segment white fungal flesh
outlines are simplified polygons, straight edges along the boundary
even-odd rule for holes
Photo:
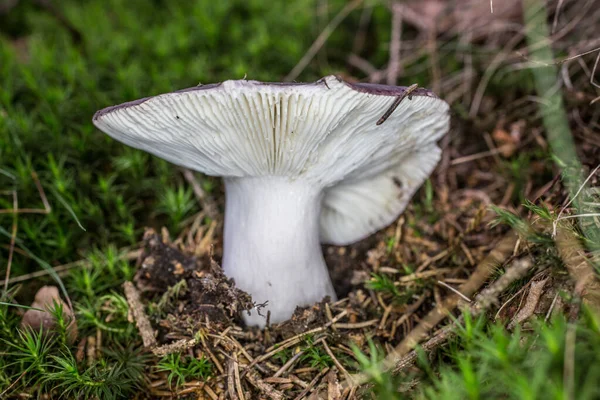
[[[311,305],[328,296],[335,301],[335,295],[322,254],[319,239],[319,215],[322,193],[318,188],[303,180],[292,180],[287,177],[256,177],[252,178],[226,178],[226,199],[223,266],[226,275],[233,278],[240,289],[252,294],[254,303],[269,302],[260,312],[262,316],[254,309],[251,316],[245,318],[248,324],[264,325],[266,314],[270,311],[270,322],[277,323],[289,319],[296,307]]]
[[[224,270],[259,303],[268,299],[273,321],[289,318],[296,304],[308,304],[334,294],[326,272],[318,241],[337,244],[348,244],[367,236],[392,222],[404,209],[410,198],[431,172],[439,159],[439,149],[435,143],[448,129],[448,105],[441,100],[423,95],[406,98],[382,125],[375,124],[395,100],[394,96],[359,91],[334,77],[327,77],[323,83],[299,85],[264,84],[252,81],[229,81],[206,89],[200,88],[156,96],[145,101],[100,112],[93,121],[100,129],[122,142],[156,155],[171,162],[209,175],[225,177],[227,202],[224,250]],[[246,321],[262,324],[265,320],[255,315]]]
[[[441,156],[441,151],[436,145],[432,144],[404,157],[400,163],[374,176],[355,181],[345,182],[334,186],[326,191],[320,221],[321,242],[338,245],[346,245],[361,240],[378,230],[392,223],[405,208],[414,194],[435,168]]]

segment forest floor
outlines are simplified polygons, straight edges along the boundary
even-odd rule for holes
[[[17,0],[0,3],[0,273],[0,398],[91,398],[322,399],[379,398],[475,399],[600,398],[600,360],[600,86],[598,78],[600,10],[594,0],[509,0],[502,2],[435,0],[390,3],[332,0],[265,4],[261,1],[184,2],[104,0],[51,2]],[[220,271],[224,198],[220,180],[187,171],[114,141],[94,128],[90,118],[98,108],[203,83],[246,77],[266,81],[314,80],[333,73],[349,81],[427,86],[451,105],[451,131],[441,141],[442,162],[395,223],[359,243],[345,247],[322,246],[339,300],[297,310],[291,320],[261,329],[245,327],[241,315],[252,301]],[[53,323],[52,334],[22,328],[35,308],[46,308],[55,299],[54,311],[41,313]]]

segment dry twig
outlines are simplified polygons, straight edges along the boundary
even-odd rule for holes
[[[156,345],[155,333],[145,312],[144,307],[141,301],[139,293],[132,282],[128,281],[124,283],[124,290],[127,301],[132,312],[137,326],[143,341],[144,347],[151,348]]]
[[[194,193],[203,210],[210,219],[214,220],[219,220],[220,216],[217,205],[211,197],[206,194],[198,182],[194,175],[192,171],[184,168],[182,171],[183,175],[186,180],[192,187]]]
[[[540,281],[532,282],[526,302],[524,307],[522,307],[509,324],[507,328],[512,329],[518,324],[522,323],[533,315],[542,294],[543,289],[548,279],[547,278]]]
[[[270,385],[266,383],[261,379],[257,373],[250,369],[246,370],[245,378],[249,383],[261,392],[266,396],[272,400],[282,400],[285,398],[283,393],[275,389]]]

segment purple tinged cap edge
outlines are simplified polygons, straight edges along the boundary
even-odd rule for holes
[[[301,82],[271,82],[249,81],[257,85],[268,85],[280,87],[283,86],[294,86],[327,85],[327,79],[333,78],[343,83],[350,88],[358,92],[375,95],[396,97],[401,95],[406,91],[407,87],[403,86],[395,86],[372,83],[352,83],[344,80],[338,76],[333,75],[322,78],[314,82],[307,83]],[[218,88],[222,86],[222,82],[209,84],[201,85],[161,94],[142,98],[107,107],[99,110],[93,115],[93,121],[97,120],[103,116],[117,110],[140,105],[153,98],[165,95],[213,89]],[[424,88],[418,88],[411,93],[411,96],[423,96],[427,97],[438,98],[432,91]]]

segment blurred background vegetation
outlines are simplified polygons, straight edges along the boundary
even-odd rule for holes
[[[516,215],[528,214],[523,205],[535,191],[557,178],[558,166],[576,166],[578,178],[548,204],[554,217],[600,158],[598,80],[594,80],[599,46],[600,6],[597,0],[533,1],[455,1],[305,0],[283,1],[246,0],[190,1],[144,0],[0,0],[0,279],[4,280],[0,312],[0,394],[50,393],[53,388],[63,388],[65,398],[126,398],[149,382],[148,371],[166,376],[172,385],[213,375],[208,360],[171,356],[157,361],[140,354],[140,338],[128,318],[128,308],[120,285],[135,275],[134,257],[145,227],[166,227],[175,238],[201,210],[192,188],[178,168],[147,154],[122,145],[95,129],[90,120],[96,110],[113,104],[196,85],[232,79],[312,81],[329,74],[339,74],[344,79],[429,87],[452,105],[453,129],[443,145],[448,163],[463,168],[449,184],[439,173],[416,198],[411,214],[434,222],[440,218],[433,200],[445,196],[437,188],[445,184],[451,192],[474,188],[468,170],[476,169],[492,175],[501,185],[484,190],[486,207],[494,203]],[[535,348],[541,370],[522,356],[515,338],[497,326],[477,328],[486,334],[467,333],[434,363],[433,369],[422,368],[423,374],[407,376],[410,396],[432,398],[539,398],[571,396],[573,383],[560,382],[568,323],[531,328],[546,341]],[[48,343],[42,334],[17,332],[21,311],[4,303],[31,304],[35,290],[53,278],[30,275],[57,266],[76,313],[81,338],[103,331],[106,354],[84,364],[64,335],[61,344]],[[582,322],[581,362],[590,369],[576,377],[579,398],[600,398],[590,382],[600,382],[598,320],[591,313]],[[568,145],[574,142],[581,161],[555,157],[548,114],[545,104],[567,129]],[[202,189],[220,204],[223,197],[219,179],[197,176]],[[389,377],[375,383],[381,397],[398,395]],[[590,250],[597,249],[599,236],[577,232]],[[588,198],[588,209],[579,208],[580,213],[597,214],[598,204]],[[527,22],[544,29],[528,36]],[[370,361],[358,357],[358,366],[368,370]],[[478,164],[461,164],[473,153]],[[552,390],[542,384],[553,375]],[[599,224],[594,218],[581,224]],[[540,383],[527,387],[528,380]],[[594,177],[587,186],[597,185]]]

